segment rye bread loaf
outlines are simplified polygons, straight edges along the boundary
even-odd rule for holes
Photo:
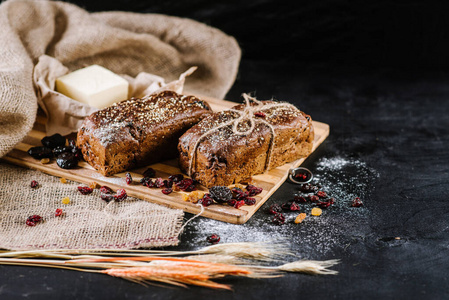
[[[247,105],[238,105],[229,110],[212,114],[190,129],[180,137],[178,149],[180,153],[179,162],[181,170],[202,184],[207,187],[237,183],[268,170],[309,155],[312,151],[314,132],[311,117],[290,104],[270,101],[258,101],[254,99],[250,103],[249,98],[246,94]]]
[[[81,150],[85,160],[103,175],[109,176],[135,167],[139,167],[177,156],[177,146],[179,137],[189,128],[211,113],[211,109],[207,103],[194,96],[180,95],[172,91],[165,91],[139,99],[132,98],[98,111],[86,118],[78,131],[77,138],[77,145]]]

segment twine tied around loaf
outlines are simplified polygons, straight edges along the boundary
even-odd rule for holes
[[[226,110],[240,115],[236,118],[228,121],[216,127],[209,129],[198,138],[193,148],[193,152],[190,158],[189,163],[188,175],[191,177],[194,171],[193,168],[196,158],[197,149],[202,140],[207,136],[218,131],[222,128],[232,125],[232,133],[238,135],[248,135],[252,133],[257,123],[265,124],[270,130],[271,135],[268,153],[264,169],[264,173],[268,170],[271,162],[275,139],[276,135],[273,126],[267,121],[261,118],[257,118],[255,114],[264,110],[283,108],[291,108],[295,111],[300,111],[295,106],[289,103],[282,102],[266,104],[249,95],[250,94],[243,93],[242,95],[245,100],[245,106],[243,110],[230,109]],[[249,129],[242,131],[239,130],[239,125],[246,122],[250,123]],[[251,105],[251,101],[256,104],[257,105]]]

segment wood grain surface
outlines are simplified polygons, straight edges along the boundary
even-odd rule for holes
[[[130,171],[134,181],[130,186],[125,183],[125,172],[119,173],[109,177],[103,176],[87,163],[83,161],[79,162],[77,169],[63,169],[58,167],[54,158],[49,164],[43,164],[27,154],[28,149],[37,145],[41,145],[40,141],[45,135],[45,117],[38,115],[33,129],[24,140],[20,143],[3,159],[13,164],[38,170],[51,175],[60,177],[86,184],[96,182],[101,185],[106,185],[115,190],[121,188],[126,189],[128,195],[144,200],[195,214],[201,212],[201,207],[195,203],[187,202],[182,199],[183,192],[174,192],[168,195],[162,194],[161,189],[145,187],[139,184],[142,174],[148,167],[152,167],[156,172],[157,177],[167,178],[171,174],[181,173],[176,159],[171,160],[135,169]],[[264,188],[263,192],[256,196],[256,204],[252,206],[245,205],[238,209],[225,205],[214,204],[205,208],[201,216],[236,224],[243,224],[256,212],[283,183],[287,178],[289,169],[301,165],[305,158],[293,162],[253,177],[254,185]],[[313,121],[315,136],[313,151],[324,141],[329,134],[329,125],[319,122]],[[220,111],[236,105],[237,103],[200,96],[209,103],[214,111]],[[199,186],[199,190],[208,191],[205,187]]]

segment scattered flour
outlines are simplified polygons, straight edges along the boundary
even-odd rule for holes
[[[181,242],[186,246],[192,248],[197,248],[208,245],[205,238],[211,234],[218,234],[221,238],[221,242],[231,243],[229,242],[283,241],[290,244],[294,253],[303,258],[313,259],[332,256],[334,247],[343,247],[350,237],[357,234],[357,228],[365,223],[369,212],[369,197],[373,182],[379,175],[376,171],[369,167],[362,161],[356,159],[343,157],[335,157],[320,159],[314,168],[310,168],[314,175],[313,185],[321,185],[321,190],[326,191],[328,195],[336,199],[335,204],[327,209],[323,209],[323,214],[318,217],[311,216],[310,211],[313,205],[309,203],[301,205],[301,212],[307,212],[307,217],[303,223],[297,225],[293,222],[298,212],[285,212],[286,222],[281,227],[270,222],[273,216],[266,212],[269,206],[274,203],[281,204],[292,199],[294,195],[303,195],[298,186],[288,182],[284,184],[283,188],[292,190],[292,197],[288,199],[281,199],[276,197],[276,193],[270,198],[248,222],[242,225],[236,225],[205,218],[199,218],[193,221],[186,227],[190,240],[186,241],[181,238]],[[363,207],[355,208],[351,207],[352,199],[357,196],[361,198],[364,203]]]

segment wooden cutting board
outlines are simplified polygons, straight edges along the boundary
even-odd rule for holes
[[[200,212],[200,207],[193,203],[182,201],[182,192],[174,192],[165,196],[160,189],[144,187],[138,183],[143,176],[141,175],[149,166],[156,170],[156,176],[166,179],[169,175],[180,173],[176,159],[162,162],[130,171],[136,184],[129,185],[125,184],[125,173],[120,173],[110,177],[104,177],[93,169],[90,165],[83,161],[78,164],[78,168],[69,170],[59,168],[54,160],[48,164],[43,164],[26,153],[30,147],[41,145],[40,141],[45,135],[45,117],[38,115],[33,129],[25,139],[2,159],[17,165],[38,170],[48,174],[87,184],[95,182],[101,185],[106,185],[115,190],[121,188],[126,189],[128,195],[151,202],[182,210],[195,214]],[[256,212],[283,183],[287,178],[289,169],[300,165],[306,159],[301,159],[272,170],[264,174],[254,176],[253,181],[256,186],[263,188],[263,192],[255,197],[257,202],[252,206],[245,205],[238,209],[225,205],[214,204],[205,208],[201,216],[236,224],[244,224]],[[313,151],[329,136],[329,126],[324,123],[313,121],[315,136]],[[236,105],[236,103],[228,101],[202,97],[209,103],[214,111],[220,111]],[[208,190],[200,186],[199,190]]]

